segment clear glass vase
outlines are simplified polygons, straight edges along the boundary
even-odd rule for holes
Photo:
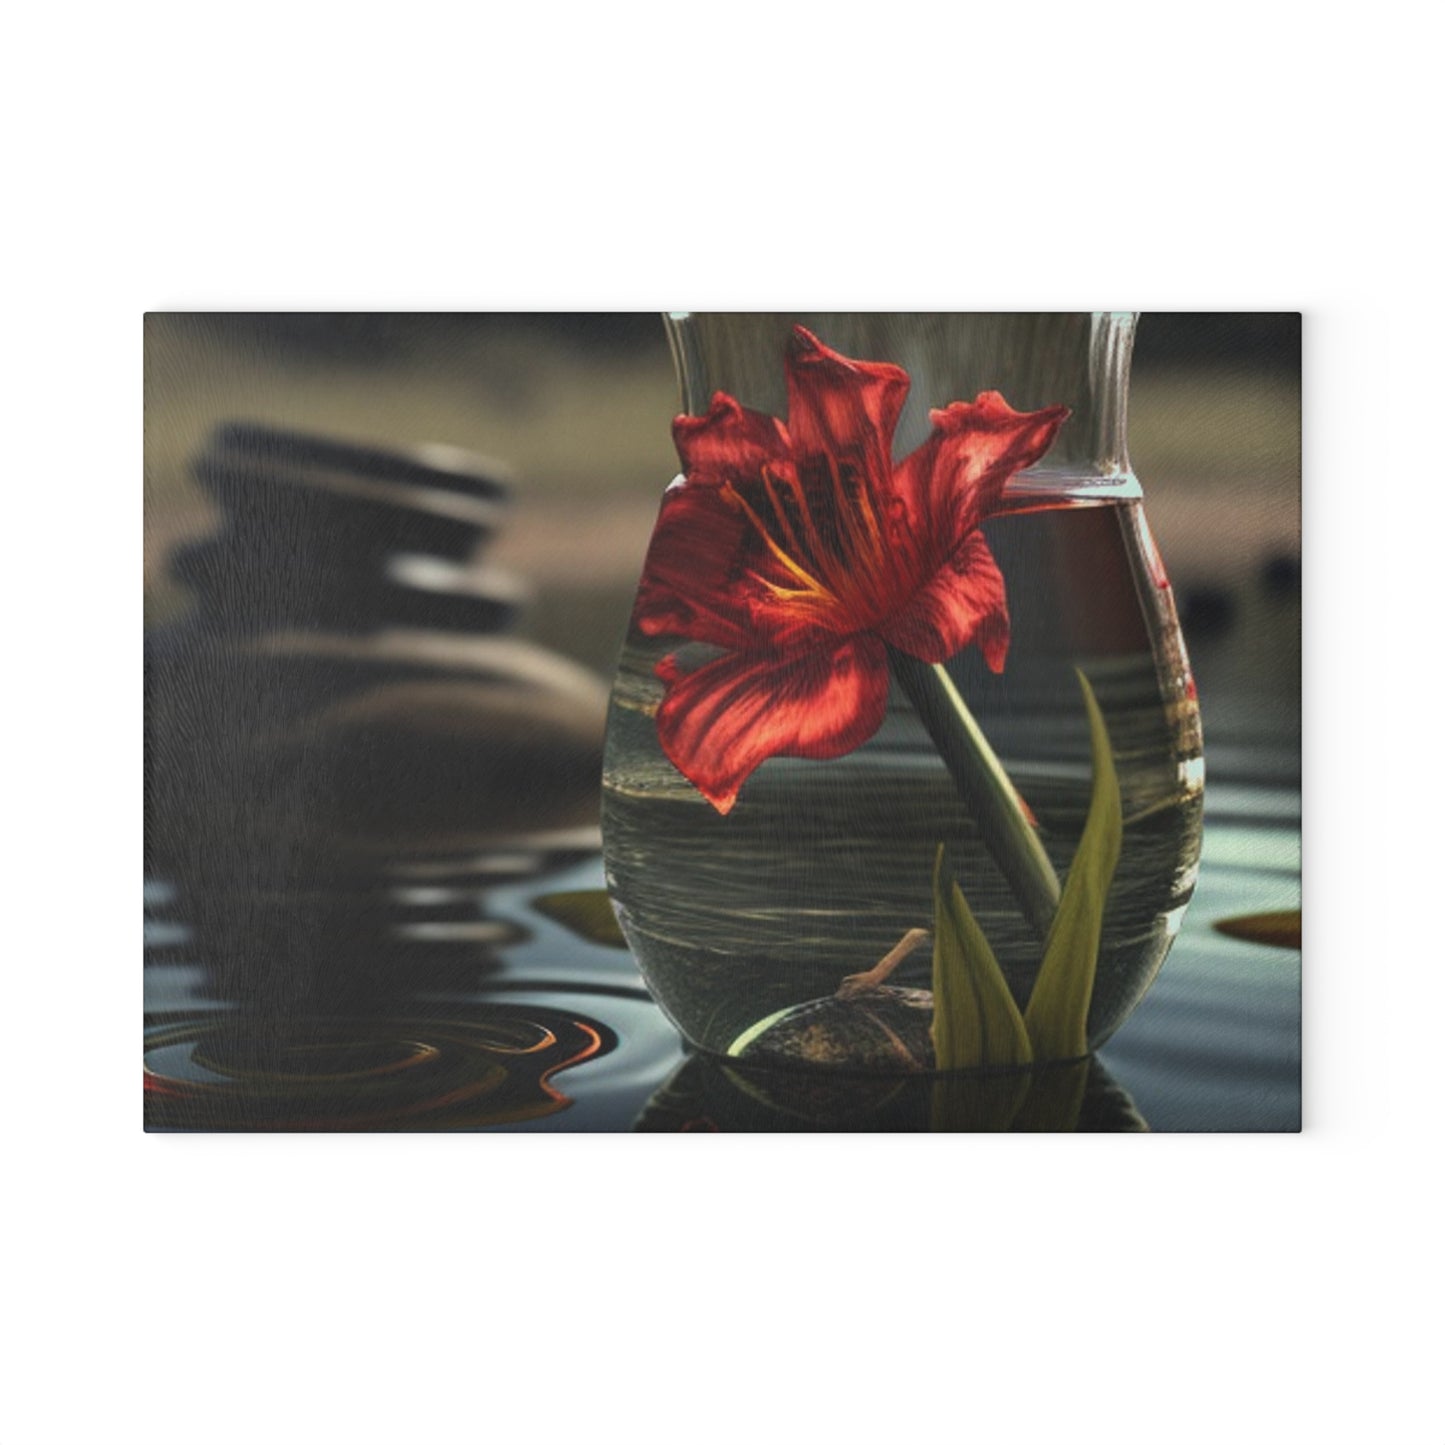
[[[668,321],[686,414],[703,417],[720,391],[754,413],[788,420],[785,361],[796,324],[843,356],[901,366],[910,384],[892,439],[895,465],[929,440],[930,410],[996,391],[1016,412],[1069,408],[1049,451],[1010,479],[981,529],[1006,589],[1009,638],[1006,659],[971,644],[941,664],[1058,879],[1068,876],[1091,800],[1090,729],[1077,674],[1087,676],[1106,725],[1119,783],[1123,838],[1105,905],[1087,1014],[1087,1048],[1107,1040],[1139,1001],[1160,969],[1195,883],[1201,835],[1203,770],[1197,702],[1168,581],[1150,535],[1124,443],[1133,314],[673,314]],[[941,743],[907,668],[924,666],[890,648],[895,668],[880,726],[838,756],[770,756],[748,776],[724,812],[663,751],[657,714],[680,657],[695,665],[718,651],[642,625],[640,597],[614,682],[606,741],[602,822],[608,889],[638,964],[663,1010],[692,1045],[714,1054],[791,1065],[905,1072],[930,1067],[931,953],[921,946],[898,963],[884,989],[811,1030],[785,1026],[934,922],[933,868],[940,846],[1020,1010],[1027,1005],[1043,958],[1050,904],[1031,897]],[[785,543],[787,512],[754,528]],[[698,536],[700,568],[713,541]]]

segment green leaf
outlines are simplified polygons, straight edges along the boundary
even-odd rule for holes
[[[1009,1127],[1014,1132],[1076,1132],[1086,1091],[1092,1060],[1082,1059],[1066,1064],[1037,1065],[1030,1074],[1030,1089],[1020,1108],[1016,1110]]]
[[[1035,1056],[1041,1061],[1074,1059],[1088,1053],[1086,1022],[1094,984],[1105,903],[1119,857],[1122,838],[1122,812],[1120,792],[1107,729],[1092,688],[1082,671],[1077,673],[1089,718],[1093,777],[1091,800],[1083,834],[1072,863],[1024,1018]]]
[[[1014,1127],[1016,1117],[1030,1092],[1031,1075],[1025,1068],[1004,1072],[963,1074],[959,1073],[940,1074],[933,1079],[931,1094],[930,1128],[934,1132],[1006,1132]]]
[[[609,896],[605,890],[581,890],[548,893],[532,900],[532,907],[586,941],[600,946],[626,949],[628,945],[615,916]]]
[[[1027,1066],[1033,1055],[1023,1018],[991,949],[956,882],[946,868],[944,847],[939,845],[934,870],[933,1035],[936,1065],[942,1070]]]

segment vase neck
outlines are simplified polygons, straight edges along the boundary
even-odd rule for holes
[[[1017,487],[1138,493],[1127,456],[1126,428],[1129,369],[1136,318],[1135,313],[671,313],[666,318],[685,412],[702,414],[716,391],[725,392],[749,408],[786,418],[787,404],[783,356],[793,325],[803,324],[826,345],[856,360],[893,362],[908,372],[912,386],[895,434],[895,460],[913,450],[930,433],[929,411],[992,389],[1019,411],[1065,404],[1072,414],[1046,459],[1016,480]]]

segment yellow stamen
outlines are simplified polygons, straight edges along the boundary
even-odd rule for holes
[[[729,481],[725,486],[725,490],[742,508],[773,555],[809,592],[821,595],[829,595],[829,589],[796,561],[776,542],[767,528],[747,501],[737,491]]]

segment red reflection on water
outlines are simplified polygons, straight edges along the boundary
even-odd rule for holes
[[[144,1086],[148,1129],[339,1131],[379,1129],[466,1129],[539,1118],[568,1107],[571,1100],[550,1081],[560,1072],[611,1050],[616,1041],[603,1026],[542,1006],[489,1005],[472,1009],[461,1018],[346,1020],[313,1018],[287,1021],[278,1036],[275,1021],[205,1015],[162,1025],[148,1033]]]

